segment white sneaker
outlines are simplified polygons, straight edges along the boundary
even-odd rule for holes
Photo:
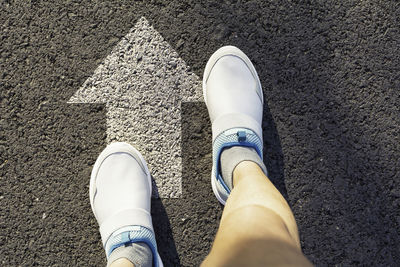
[[[213,167],[211,180],[213,191],[219,201],[224,205],[230,193],[230,190],[222,178],[219,165],[221,153],[223,149],[234,146],[244,146],[254,148],[262,160],[263,143],[262,134],[263,95],[261,85],[256,71],[250,60],[242,51],[235,47],[231,46],[226,46],[217,50],[210,58],[206,66],[203,77],[203,93],[212,125],[213,147]]]
[[[140,153],[130,145],[126,143],[114,143],[107,146],[97,159],[92,171],[90,183],[90,201],[93,212],[99,224],[102,241],[104,247],[108,258],[112,251],[116,248],[127,243],[142,242],[146,243],[152,251],[153,257],[153,262],[155,266],[163,266],[162,262],[158,253],[150,211],[151,207],[151,194],[152,188],[151,177],[145,161]]]

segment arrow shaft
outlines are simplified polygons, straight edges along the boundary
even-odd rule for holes
[[[181,172],[182,168],[181,147],[181,129],[180,106],[166,113],[162,111],[163,107],[155,106],[148,109],[133,109],[117,107],[107,107],[107,142],[122,141],[130,143],[138,149],[143,155],[148,163],[149,168],[158,189],[158,194],[154,187],[154,196],[164,198],[180,198],[182,193]]]

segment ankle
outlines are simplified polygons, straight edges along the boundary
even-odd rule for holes
[[[260,166],[256,163],[252,161],[242,161],[237,165],[233,171],[233,185],[235,186],[243,177],[247,177],[255,175],[265,175],[263,171]]]
[[[123,245],[113,250],[111,254],[108,258],[108,262],[107,267],[115,267],[119,266],[120,267],[125,266],[123,267],[146,266],[153,266],[153,254],[151,249],[146,243],[140,242],[132,243]]]
[[[135,266],[132,262],[125,258],[122,258],[118,259],[111,263],[110,267],[135,267]]]

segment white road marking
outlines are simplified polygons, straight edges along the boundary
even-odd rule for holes
[[[202,101],[201,83],[198,76],[190,72],[188,67],[178,54],[148,22],[143,16],[129,32],[113,49],[111,53],[97,68],[94,73],[70,99],[67,103],[105,103],[107,111],[107,142],[122,141],[130,143],[142,153],[148,163],[151,173],[155,180],[160,198],[180,198],[182,193],[181,122],[181,101]]]

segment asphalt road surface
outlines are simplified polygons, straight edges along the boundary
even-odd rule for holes
[[[253,60],[265,91],[264,124],[265,161],[272,180],[290,203],[298,223],[303,252],[317,266],[397,266],[400,261],[400,7],[399,1],[305,1],[165,1],[161,0],[143,1],[12,1],[0,0],[1,53],[0,69],[0,266],[101,266],[106,264],[97,224],[90,208],[88,189],[91,169],[98,155],[108,143],[107,105],[100,103],[70,104],[69,100],[143,16],[200,79],[209,56],[220,46],[230,44],[238,46]],[[178,134],[181,160],[182,194],[176,198],[153,199],[152,213],[160,254],[166,266],[198,266],[210,250],[222,210],[212,192],[210,184],[211,158],[211,131],[205,103],[196,101],[182,101],[179,107],[166,106],[163,115],[180,115]],[[169,151],[159,150],[161,160]],[[156,127],[150,119],[148,127]]]

